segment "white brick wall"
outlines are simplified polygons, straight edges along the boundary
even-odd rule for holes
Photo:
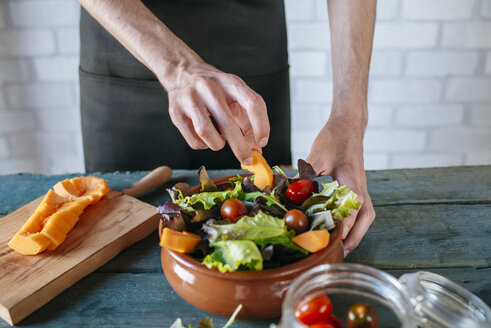
[[[475,107],[470,110],[470,124],[474,126],[485,127],[491,127],[491,113],[490,106],[488,105],[476,105]],[[488,142],[491,142],[491,140],[488,140]]]
[[[3,10],[4,12],[3,6],[0,6],[0,28],[4,28],[6,25]]]
[[[376,24],[374,39],[374,48],[393,49],[430,48],[436,45],[438,33],[438,24],[434,23],[415,23],[395,21],[393,22],[380,22]]]
[[[481,9],[481,13],[482,17],[489,18],[491,18],[491,1],[487,0],[482,0]]]
[[[453,152],[457,149],[464,153],[475,153],[482,152],[487,153],[491,151],[491,145],[489,141],[491,140],[491,129],[487,128],[479,128],[462,127],[458,128],[448,128],[434,129],[430,134],[429,150],[436,152],[443,151]]]
[[[72,55],[78,55],[79,51],[79,32],[78,28],[72,28],[61,28],[56,31],[56,39],[58,47],[58,53],[65,55],[67,54]]]
[[[30,68],[28,60],[16,59],[0,59],[0,82],[27,82],[32,79],[32,72]]]
[[[71,56],[67,57],[63,56],[55,56],[57,57],[43,58],[39,58],[34,60],[34,66],[37,77],[40,81],[78,81],[78,68],[79,60],[78,56]]]
[[[491,101],[491,78],[486,78],[474,77],[472,78],[451,78],[448,82],[445,96],[447,100],[454,101],[476,102],[485,101]]]
[[[37,82],[35,83],[6,85],[5,91],[7,95],[8,102],[13,109],[36,108],[71,107],[75,106],[75,100],[72,93],[72,89],[70,83],[52,82]]]
[[[424,51],[408,52],[406,59],[406,75],[418,77],[442,77],[452,75],[473,75],[478,65],[479,57],[479,52],[459,51],[444,51],[426,50]]]
[[[426,167],[454,166],[463,165],[464,154],[442,153],[432,153],[430,154],[396,154],[392,156],[391,165],[395,167],[405,167],[409,168]]]
[[[370,68],[370,76],[375,77],[382,76],[395,76],[399,75],[402,70],[403,58],[403,52],[399,51],[395,51],[387,50],[383,51],[377,50],[372,53]]]
[[[374,48],[370,70],[369,101],[369,120],[365,141],[365,165],[367,169],[491,164],[491,0],[378,0]],[[25,171],[40,173],[83,172],[83,153],[80,126],[78,76],[79,39],[78,34],[79,6],[75,0],[2,0],[0,4],[0,175]],[[329,116],[332,99],[332,76],[329,27],[326,0],[285,0],[286,7],[291,75],[292,103],[292,147],[294,160],[307,157],[312,142]]]
[[[51,55],[55,53],[55,40],[53,31],[46,29],[18,30],[8,30],[0,30],[0,44],[2,45],[0,48],[0,56],[5,57],[18,57]],[[1,2],[2,6],[5,2]]]
[[[433,0],[429,1],[425,0],[404,0],[402,8],[402,18],[412,20],[454,20],[467,19],[471,18],[475,2],[472,0]]]
[[[491,74],[491,52],[488,52],[487,55],[485,71],[486,74]]]
[[[365,135],[364,145],[365,151],[369,153],[374,152],[406,152],[423,151],[425,146],[426,132],[422,131],[409,129],[405,130],[401,129],[385,129],[383,130],[368,130]]]
[[[370,87],[371,91],[370,97],[372,101],[376,103],[391,104],[424,103],[432,103],[439,100],[441,92],[441,85],[437,80],[415,79],[411,79],[407,78],[403,79],[397,78],[393,78],[389,79],[384,79],[372,80]]]
[[[307,77],[324,76],[326,73],[328,65],[328,56],[325,52],[319,51],[291,51],[289,58],[289,61],[291,65],[291,74],[294,76],[305,76]]]
[[[9,151],[6,139],[5,137],[0,137],[0,158],[4,158],[8,156],[9,155]]]
[[[395,117],[395,124],[399,126],[408,127],[427,127],[450,126],[459,126],[463,121],[464,107],[460,105],[439,105],[415,106],[401,106],[397,111]]]
[[[288,27],[288,44],[290,50],[326,50],[330,49],[330,43],[329,24],[321,22],[301,22],[303,23],[292,22]]]
[[[333,87],[332,82],[328,81],[324,79],[320,80],[308,79],[303,79],[299,78],[296,82],[294,79],[295,92],[295,96],[296,100],[300,103],[307,103],[321,104],[330,103],[332,100],[332,93]]]
[[[491,22],[464,22],[462,23],[445,23],[443,27],[442,46],[450,48],[465,48],[480,49],[484,48],[487,49],[491,48]]]
[[[22,1],[10,1],[9,5],[11,21],[15,27],[33,28],[38,27],[48,27],[73,26],[78,22],[80,10],[78,6],[74,6],[73,1],[59,0],[24,0]]]

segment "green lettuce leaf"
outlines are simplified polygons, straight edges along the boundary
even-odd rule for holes
[[[227,240],[250,240],[262,248],[270,244],[280,244],[289,249],[299,251],[303,253],[307,253],[306,251],[294,244],[291,240],[295,234],[294,230],[288,231],[284,220],[269,215],[260,211],[253,217],[246,216],[240,219],[236,223],[223,225],[207,223],[202,227],[211,243]]]
[[[287,232],[284,220],[268,215],[261,211],[260,211],[253,217],[246,216],[240,219],[236,223],[228,224],[219,224],[207,223],[203,226],[203,230],[207,233],[208,238],[212,243],[225,240],[241,240],[262,241],[277,237]]]
[[[357,195],[346,186],[341,186],[335,190],[334,195],[328,202],[333,201],[334,205],[331,211],[333,217],[339,220],[350,215],[351,209],[358,210],[362,204],[356,201]]]
[[[241,182],[243,178],[241,175],[237,175],[237,176],[230,178],[229,177],[229,181],[234,182]]]
[[[260,252],[254,242],[247,240],[227,240],[210,244],[215,250],[203,259],[202,263],[209,268],[215,267],[221,272],[233,272],[243,268],[250,270],[254,270],[258,271],[263,269],[263,260]]]
[[[276,188],[274,188],[269,195],[261,192],[255,192],[243,193],[241,200],[243,200],[251,202],[255,201],[258,197],[263,197],[266,201],[266,205],[269,206],[275,205],[279,207],[281,209],[286,212],[288,211],[286,207],[274,196],[276,191]]]
[[[330,210],[333,218],[335,222],[339,221],[344,218],[350,215],[352,209],[357,210],[361,207],[361,203],[356,201],[357,195],[346,186],[339,186],[334,189],[334,192],[331,192],[331,196],[326,202],[310,206],[305,212],[306,216],[311,216],[315,213]],[[326,186],[325,185],[324,189],[332,187]]]
[[[242,190],[242,186],[241,182],[234,182],[235,184],[234,189],[230,190],[209,192],[203,192],[186,197],[182,198],[178,198],[173,202],[179,205],[183,204],[187,204],[192,206],[196,209],[201,209],[208,210],[214,206],[219,204],[228,199],[233,198],[240,198],[244,194]]]
[[[314,193],[313,196],[317,196],[321,195],[326,196],[331,196],[332,193],[339,187],[339,183],[336,181],[332,181],[334,182],[326,183],[321,183],[322,187],[323,187],[322,191],[318,193]]]

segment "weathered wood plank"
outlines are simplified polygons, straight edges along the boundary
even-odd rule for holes
[[[95,273],[88,276],[61,294],[46,305],[21,322],[21,326],[34,327],[72,327],[76,326],[99,327],[169,327],[178,316],[187,324],[192,324],[196,327],[200,320],[210,315],[191,306],[178,296],[166,281],[163,273],[131,274],[117,274]],[[268,327],[272,321],[242,321],[234,327]],[[211,316],[218,327],[222,327],[227,320],[226,318]],[[0,327],[8,327],[6,323],[0,320]]]
[[[491,205],[485,204],[473,205],[406,205],[377,207],[377,218],[357,249],[347,257],[347,261],[378,266],[385,269],[392,268],[424,268],[447,267],[486,267],[491,266],[491,226],[489,218],[491,214]],[[153,235],[126,250],[106,265],[99,269],[100,272],[160,272],[160,251],[157,233]]]
[[[491,166],[475,166],[471,167],[453,167],[437,168],[390,170],[385,170],[371,171],[367,172],[367,178],[369,191],[375,205],[421,202],[431,203],[434,202],[455,202],[478,201],[490,202],[491,198]]]
[[[459,167],[424,169],[385,170],[367,172],[369,190],[375,205],[421,202],[442,202],[491,201],[491,166],[475,166],[473,167]],[[5,215],[34,199],[38,198],[57,182],[65,178],[74,176],[78,174],[48,176],[31,174],[0,175],[0,215]],[[107,180],[111,188],[118,190],[123,190],[149,172],[114,172],[116,173],[94,174]],[[198,183],[196,171],[188,170],[174,170],[172,180],[165,186],[172,186],[175,182],[183,181],[193,185]],[[168,198],[163,187],[141,199],[155,205],[156,205]],[[213,178],[245,172],[238,170],[213,170],[208,173]],[[296,170],[286,170],[287,174],[293,176]]]
[[[84,279],[58,296],[49,303],[24,320],[20,325],[28,327],[57,327],[80,326],[115,327],[169,327],[176,317],[181,317],[185,323],[196,325],[203,318],[210,315],[189,305],[177,295],[167,283],[162,273],[129,274],[105,273],[94,273]],[[466,288],[475,294],[488,304],[491,304],[491,286],[489,279],[491,269],[483,270],[477,270],[473,268],[459,268],[455,269],[434,269],[429,271],[443,275]],[[264,321],[252,321],[238,320],[235,327],[268,327],[270,323],[278,320]],[[388,270],[387,272],[397,277],[412,270]],[[212,316],[218,327],[222,326],[226,322],[225,318]],[[5,322],[0,321],[0,327],[8,327]]]
[[[347,261],[373,265],[384,268],[408,268],[461,267],[469,266],[474,267],[491,267],[491,226],[490,222],[491,204],[477,204],[475,205],[407,205],[376,207],[377,217],[357,249],[347,256]]]

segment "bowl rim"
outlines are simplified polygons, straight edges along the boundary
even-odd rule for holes
[[[342,246],[341,233],[343,226],[343,221],[340,221],[330,233],[330,238],[329,245],[324,249],[316,253],[310,254],[305,258],[289,264],[274,268],[270,268],[257,271],[249,271],[221,272],[215,268],[209,268],[187,254],[176,252],[165,247],[161,247],[161,253],[166,252],[182,265],[192,270],[203,274],[221,279],[232,280],[258,280],[258,278],[262,280],[275,279],[281,276],[297,275],[306,270],[316,265],[325,263],[322,260],[334,251],[332,247],[338,241]],[[222,183],[237,175],[232,175],[211,180],[216,184]],[[191,193],[194,193],[201,188],[201,183],[191,188]],[[159,224],[159,237],[162,230],[162,222],[160,219]],[[249,176],[253,174],[237,174],[243,177]]]

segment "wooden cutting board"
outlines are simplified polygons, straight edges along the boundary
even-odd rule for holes
[[[96,204],[85,209],[76,225],[69,233],[65,241],[55,251],[48,251],[32,256],[20,255],[6,244],[22,226],[45,196],[39,198],[0,219],[0,317],[12,325],[17,323],[45,304],[66,289],[113,258],[124,249],[147,236],[157,229],[160,215],[155,207],[139,200],[135,197],[164,183],[170,178],[172,171],[169,167],[159,167],[132,186],[122,192],[112,190]]]

